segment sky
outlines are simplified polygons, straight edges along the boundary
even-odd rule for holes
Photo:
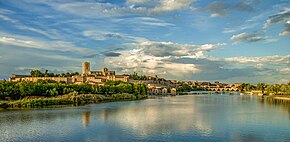
[[[81,72],[81,63],[88,60],[91,64],[91,70],[100,70],[104,67],[114,70],[119,74],[130,74],[134,72],[143,75],[155,75],[169,79],[197,81],[218,81],[228,83],[242,82],[247,83],[288,83],[290,79],[290,0],[222,0],[218,1],[204,0],[83,0],[79,1],[73,0],[0,0],[0,79],[7,79],[13,74],[29,74],[32,69],[47,70],[54,73],[71,72]]]

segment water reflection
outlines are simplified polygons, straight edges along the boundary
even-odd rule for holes
[[[108,103],[75,107],[48,109],[37,109],[17,111],[4,111],[0,112],[0,141],[93,141],[195,141],[262,141],[266,140],[271,141],[290,141],[290,137],[288,134],[290,130],[290,121],[289,117],[290,111],[290,105],[284,101],[258,97],[254,95],[250,96],[246,95],[230,95],[226,94],[220,95],[215,95],[210,95],[184,96],[162,98],[158,99],[151,99],[139,101],[122,102]]]
[[[196,131],[203,135],[209,135],[211,132],[211,119],[203,116],[199,110],[199,107],[197,107],[192,103],[187,102],[184,97],[184,100],[180,98],[177,99],[173,98],[167,98],[155,102],[151,100],[145,101],[137,105],[136,104],[132,104],[125,107],[111,108],[105,109],[101,111],[101,115],[106,123],[111,123],[118,124],[122,127],[126,127],[132,130],[132,132],[145,136],[160,132],[163,133],[173,133],[174,131],[183,132],[192,131]],[[190,99],[195,99],[194,97]]]
[[[270,98],[272,97],[268,97],[263,100],[268,104],[268,105],[281,108],[285,111],[288,112],[289,119],[290,121],[290,101],[288,100],[278,99]]]
[[[250,132],[244,134],[236,133],[234,132],[231,136],[231,141],[236,142],[254,142],[252,141],[257,142],[265,141],[262,135],[258,135],[254,133],[250,133]]]
[[[91,118],[91,111],[83,111],[82,114],[82,124],[83,128],[86,128],[89,124],[90,126]]]
[[[64,120],[71,117],[76,117],[80,114],[79,113],[77,110],[71,109],[64,109],[66,110],[58,109],[34,109],[30,110],[13,110],[0,112],[1,113],[0,120],[0,126],[3,124],[15,125],[19,123],[24,124],[28,124],[36,121],[43,122],[52,122],[57,120],[58,119]]]

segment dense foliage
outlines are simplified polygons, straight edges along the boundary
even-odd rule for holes
[[[177,87],[177,91],[179,92],[183,92],[198,91],[206,91],[207,89],[203,87],[197,86],[191,86],[187,84],[183,83],[181,85]]]
[[[290,82],[287,84],[279,84],[269,85],[265,86],[265,91],[267,91],[269,93],[273,93],[277,95],[281,94],[282,95],[286,94],[289,95],[290,95]]]
[[[290,82],[287,84],[268,84],[268,85],[264,83],[259,83],[256,85],[252,85],[248,83],[247,84],[243,83],[239,88],[240,91],[261,91],[262,93],[266,92],[268,94],[272,93],[278,95],[278,94],[283,95],[290,95]]]
[[[258,88],[254,85],[252,85],[248,83],[242,83],[241,86],[237,87],[239,88],[239,91],[248,91],[255,90]]]
[[[47,69],[44,73],[38,70],[32,70],[30,73],[31,76],[34,77],[70,77],[74,75],[78,75],[79,74],[78,72],[72,73],[67,72],[67,73],[56,74],[48,72],[48,71]]]
[[[73,93],[82,94],[91,94],[89,93],[98,94],[106,94],[127,93],[136,95],[146,95],[147,93],[147,89],[145,85],[143,84],[136,83],[136,84],[118,81],[109,81],[104,84],[106,85],[100,86],[94,86],[87,84],[86,83],[77,85],[75,84],[70,84],[58,83],[54,81],[48,80],[40,80],[36,82],[23,81],[19,82],[4,81],[0,81],[0,99],[10,98],[13,99],[21,99],[27,96],[38,96],[53,97],[61,95]]]
[[[132,94],[123,93],[123,94],[104,95],[94,94],[78,94],[74,92],[74,93],[69,94],[55,97],[43,98],[27,98],[19,100],[1,103],[0,104],[0,108],[26,108],[41,107],[55,105],[70,105],[68,104],[77,105],[81,105],[94,103],[105,102],[115,101],[132,100],[146,98],[146,96],[141,96],[139,97]]]
[[[129,75],[130,80],[131,79],[138,80],[148,80],[149,78],[147,76],[143,75],[138,75],[135,71],[134,73]]]

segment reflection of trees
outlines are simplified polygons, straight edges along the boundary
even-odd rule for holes
[[[279,99],[275,99],[271,97],[267,97],[266,100],[267,103],[271,105],[280,105],[289,106],[290,105],[290,101],[288,100]]]
[[[91,111],[83,111],[82,114],[82,124],[85,129],[90,123],[91,121]]]
[[[287,111],[289,116],[289,120],[290,118],[290,101],[288,100],[279,99],[275,99],[271,97],[267,97],[266,99],[265,97],[265,102],[269,105],[271,105],[283,108],[283,110]]]
[[[79,112],[77,111],[73,111],[69,109],[65,110],[51,109],[39,109],[35,110],[19,110],[21,111],[16,110],[1,112],[0,119],[0,127],[1,125],[1,124],[5,124],[9,123],[10,126],[15,125],[19,123],[26,124],[28,124],[37,121],[43,122],[46,121],[54,121],[57,119],[65,119],[69,117],[79,117]]]

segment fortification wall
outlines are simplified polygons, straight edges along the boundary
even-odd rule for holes
[[[15,78],[11,81],[28,81],[37,82],[39,80],[52,80],[58,82],[63,82],[70,83],[73,81],[69,78],[71,77],[24,77],[22,78]]]

